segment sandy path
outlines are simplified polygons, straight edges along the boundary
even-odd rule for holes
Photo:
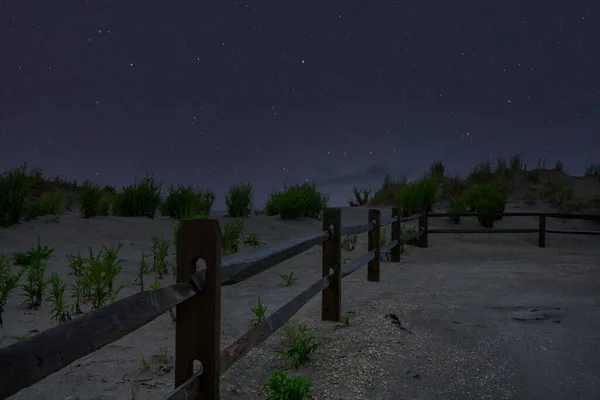
[[[335,324],[319,322],[319,295],[297,314],[298,319],[309,324],[322,339],[322,350],[326,355],[299,372],[314,379],[315,392],[350,398],[358,393],[363,399],[434,398],[482,398],[537,398],[529,395],[544,393],[543,398],[597,398],[591,388],[600,386],[598,364],[587,358],[598,351],[600,328],[598,310],[598,237],[553,235],[548,238],[546,250],[535,246],[536,235],[431,235],[429,249],[409,249],[400,265],[384,263],[381,283],[368,285],[364,268],[343,280],[344,312],[354,311],[350,327],[335,330]],[[174,350],[174,328],[167,314],[119,341],[77,362],[13,397],[17,399],[130,399],[134,379],[139,383],[138,399],[160,399],[171,390],[173,375],[170,365],[154,362],[144,371],[142,357],[149,361],[164,348]],[[152,235],[170,236],[173,222],[169,220],[126,219],[109,217],[85,221],[68,214],[57,225],[36,221],[0,231],[0,252],[23,250],[34,243],[39,232],[43,243],[57,248],[47,267],[67,279],[66,254],[121,242],[125,245],[121,253],[126,266],[118,284],[124,284],[123,297],[140,289],[132,284],[142,248],[149,253]],[[241,284],[223,288],[222,327],[224,346],[249,328],[250,310],[258,294],[272,312],[320,276],[320,247],[315,248]],[[280,335],[276,335],[230,370],[222,398],[252,398],[263,368],[270,369],[279,365],[271,350],[280,345]],[[32,312],[22,309],[18,292],[12,297],[5,316],[5,346],[15,341],[10,338],[53,326],[44,307]],[[262,216],[246,220],[246,233],[256,232],[265,242],[320,229],[320,221],[285,222]],[[365,209],[344,209],[344,225],[366,223]],[[570,229],[600,229],[584,221],[549,221],[549,226]],[[535,226],[535,219],[506,218],[497,227]],[[279,287],[279,275],[293,270],[300,282],[290,287]],[[384,315],[394,312],[413,333],[400,330]],[[344,257],[361,256],[366,249],[366,235],[360,235],[359,248]],[[542,316],[534,322],[518,320],[526,312]],[[436,226],[449,226],[448,221],[438,220]],[[338,387],[324,389],[332,382],[338,381]],[[475,225],[476,221],[464,221],[463,226]],[[579,385],[587,379],[588,389]],[[170,276],[163,283],[172,283]]]

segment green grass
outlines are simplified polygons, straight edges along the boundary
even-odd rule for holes
[[[102,193],[99,185],[93,182],[89,181],[85,181],[82,187],[78,192],[80,204],[80,213],[81,217],[85,218],[89,218],[94,217],[98,215],[98,207],[100,200],[102,197]]]
[[[329,199],[328,195],[318,191],[314,183],[305,183],[295,185],[287,186],[281,191],[271,192],[265,205],[265,210],[268,215],[279,215],[281,219],[292,219],[309,218],[320,219]]]
[[[154,218],[161,203],[161,192],[162,184],[156,182],[153,176],[147,175],[138,183],[136,179],[132,185],[124,186],[121,192],[117,193],[114,197],[113,208],[113,214],[117,216],[128,217],[132,217],[143,216],[149,218]]]
[[[401,208],[401,213],[404,217],[413,215],[427,210],[429,211],[435,202],[437,194],[437,182],[433,179],[427,176],[426,176],[418,180],[407,183],[406,185],[400,188],[396,194],[395,200],[395,204]]]
[[[249,216],[253,209],[254,205],[254,197],[251,183],[235,185],[233,184],[225,194],[225,200],[228,216],[236,218]]]
[[[215,193],[211,190],[198,188],[181,184],[175,186],[171,184],[168,190],[167,196],[160,206],[160,214],[176,219],[182,219],[195,218],[199,216],[206,217],[210,215],[215,199]]]
[[[504,212],[507,200],[507,196],[495,186],[491,185],[480,185],[469,188],[465,194],[465,201],[470,211],[481,213],[500,213]],[[487,228],[492,228],[495,220],[499,218],[483,216],[485,217],[478,217],[479,224]]]

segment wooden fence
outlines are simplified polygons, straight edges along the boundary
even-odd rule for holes
[[[265,340],[285,323],[312,298],[322,292],[322,320],[339,321],[341,314],[341,280],[368,263],[368,281],[376,282],[380,281],[380,254],[390,252],[392,262],[400,262],[400,244],[417,239],[417,245],[422,246],[423,228],[421,214],[401,219],[399,208],[393,208],[391,219],[381,221],[379,210],[369,209],[367,224],[342,228],[341,209],[327,209],[324,213],[322,231],[291,238],[260,247],[248,253],[238,253],[221,258],[221,234],[218,221],[213,219],[180,220],[177,247],[177,283],[168,287],[135,294],[0,350],[0,398],[4,399],[62,369],[77,360],[111,343],[140,328],[172,308],[176,307],[175,371],[175,389],[167,399],[219,399],[220,376],[252,349]],[[256,275],[318,244],[322,244],[322,277],[220,352],[221,312],[221,286],[236,284]],[[359,258],[341,265],[341,236],[368,232],[368,252]],[[402,235],[400,223],[420,219],[420,230],[410,235]],[[391,224],[391,243],[380,246],[380,228]],[[193,363],[197,359],[201,364],[201,369],[194,374]],[[197,271],[198,260],[204,260],[205,268]]]
[[[268,338],[317,294],[322,293],[321,315],[323,320],[339,322],[341,311],[341,279],[368,264],[367,281],[376,282],[380,281],[380,254],[390,252],[392,262],[400,262],[401,244],[412,241],[419,247],[428,247],[428,233],[539,233],[539,247],[545,247],[545,233],[560,233],[600,235],[600,231],[563,231],[546,229],[546,218],[579,219],[600,220],[599,215],[542,213],[463,214],[416,214],[409,217],[400,217],[399,208],[392,208],[392,218],[382,221],[379,210],[369,209],[367,224],[342,228],[341,209],[326,209],[323,218],[323,227],[321,231],[287,239],[261,247],[250,252],[221,257],[221,234],[218,221],[213,219],[180,220],[177,248],[177,283],[165,288],[138,293],[0,350],[0,398],[4,399],[62,369],[77,360],[133,332],[176,306],[175,389],[167,399],[219,399],[220,376],[252,349]],[[260,323],[249,330],[220,352],[221,286],[237,284],[319,244],[323,245],[322,258],[322,277]],[[452,216],[493,217],[527,216],[539,218],[539,227],[524,229],[428,229],[428,218]],[[368,232],[368,252],[359,258],[341,265],[341,236]],[[401,223],[418,219],[418,230],[410,235],[402,235]],[[380,228],[391,224],[391,241],[383,247],[380,243]],[[201,364],[201,369],[194,374],[193,363],[197,359]],[[197,271],[198,260],[204,260],[205,268]]]

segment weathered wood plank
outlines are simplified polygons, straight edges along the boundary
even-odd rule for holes
[[[325,276],[314,283],[268,317],[263,321],[251,329],[235,341],[221,352],[221,374],[225,373],[233,364],[242,358],[252,349],[264,341],[273,333],[281,327],[309,301],[314,297],[329,287],[332,276]]]
[[[421,217],[421,214],[416,214],[406,217],[404,217],[400,218],[400,222],[408,222],[412,221],[417,220]]]
[[[221,282],[222,286],[230,285],[244,281],[278,264],[307,250],[316,245],[321,244],[330,237],[327,232],[323,231],[298,236],[286,239],[250,250],[237,253],[224,257],[222,261]],[[196,275],[202,276],[202,271]]]
[[[369,231],[372,230],[373,225],[372,223],[368,223],[366,224],[358,225],[347,227],[343,227],[342,230],[342,235],[348,235],[364,233]]]
[[[401,235],[400,239],[401,243],[405,243],[412,240],[419,238],[423,233],[422,231],[420,232],[416,232],[411,234],[405,235]]]
[[[167,400],[195,400],[199,398],[200,394],[200,377],[203,372],[201,365],[200,370],[173,391],[168,395]]]
[[[375,257],[375,251],[370,251],[362,256],[343,265],[341,274],[343,278],[351,274],[365,265]]]
[[[600,214],[572,214],[554,213],[532,212],[515,212],[491,213],[463,212],[465,213],[430,213],[429,216],[435,218],[456,216],[465,217],[476,217],[480,216],[491,217],[538,217],[542,215],[548,218],[569,219],[596,220],[600,220]]]
[[[556,230],[546,229],[545,233],[564,234],[569,234],[590,235],[600,235],[600,231],[583,231],[563,230]]]
[[[536,228],[518,228],[512,229],[490,228],[473,228],[465,229],[445,228],[443,229],[429,229],[428,233],[432,234],[443,233],[537,233],[539,230]],[[546,232],[550,232],[548,229]]]
[[[387,253],[389,252],[398,245],[399,242],[397,238],[396,240],[392,241],[389,243],[383,246],[381,246],[380,252],[383,253]]]
[[[399,245],[391,249],[391,262],[400,262],[400,256],[402,248],[402,242],[400,241],[401,231],[400,215],[400,211],[399,207],[393,207],[392,212],[392,218],[396,220],[392,223],[391,230],[391,240],[392,242],[396,241]]]
[[[84,315],[64,324],[46,330],[28,339],[0,349],[0,398],[5,398],[38,382],[49,375],[67,366],[74,361],[118,340],[143,326],[176,305],[194,296],[197,293],[189,281],[160,289],[138,293],[110,304],[94,312]]]

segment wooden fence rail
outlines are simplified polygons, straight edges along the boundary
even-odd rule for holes
[[[463,213],[425,213],[421,216],[420,225],[420,231],[423,233],[420,239],[423,247],[427,247],[428,234],[453,233],[451,234],[462,233],[538,233],[538,247],[546,247],[546,233],[565,234],[594,235],[600,235],[600,231],[580,231],[566,230],[546,229],[546,222],[547,218],[567,219],[576,219],[600,221],[600,215],[596,214],[573,214],[529,212],[523,213],[482,213],[467,212]],[[492,228],[472,228],[462,229],[456,228],[430,229],[428,225],[428,218],[440,218],[443,217],[538,217],[538,228],[516,228],[512,229]]]
[[[363,225],[342,228],[340,209],[327,209],[324,214],[322,231],[287,239],[263,246],[250,252],[241,252],[221,258],[221,234],[218,221],[213,219],[180,220],[177,247],[177,283],[161,289],[138,293],[4,348],[0,349],[0,398],[4,399],[62,369],[78,359],[122,338],[153,320],[170,309],[176,307],[175,388],[168,399],[218,399],[221,375],[253,348],[265,340],[285,323],[312,298],[322,292],[322,320],[339,321],[341,314],[341,279],[368,264],[368,281],[378,282],[380,278],[380,253],[391,252],[391,262],[400,262],[400,246],[409,241],[426,237],[426,226],[422,225],[423,215],[400,217],[399,208],[393,208],[392,218],[381,221],[379,210],[369,210],[368,222]],[[323,247],[322,258],[322,277],[220,352],[220,287],[244,281],[320,243]],[[369,251],[364,255],[341,266],[341,236],[366,232],[369,236]],[[419,231],[410,235],[402,235],[400,223],[416,220],[421,220]],[[391,243],[382,247],[380,243],[380,228],[391,224]],[[202,368],[194,373],[192,363],[199,360]],[[198,260],[204,260],[205,268],[198,270]]]

